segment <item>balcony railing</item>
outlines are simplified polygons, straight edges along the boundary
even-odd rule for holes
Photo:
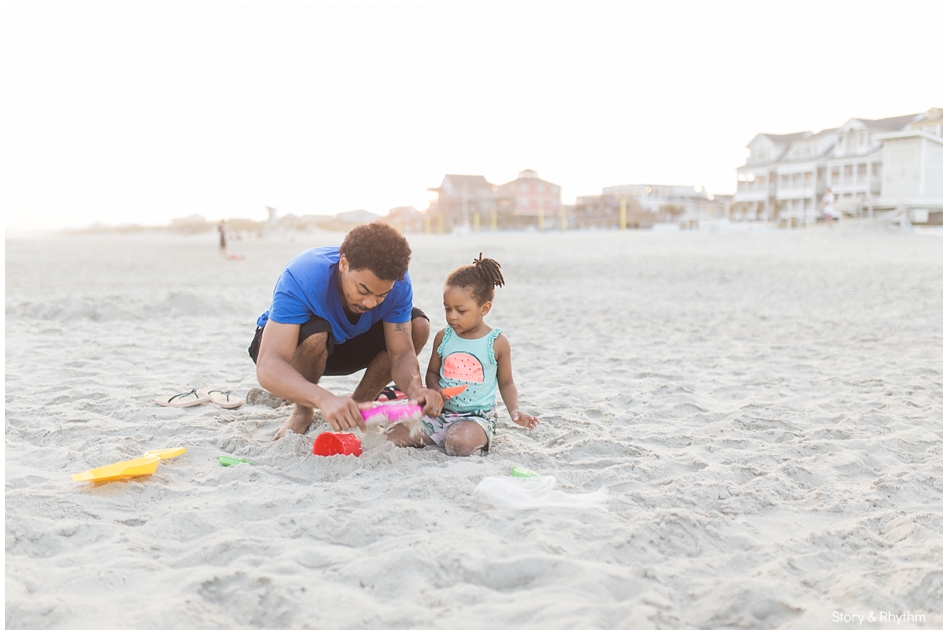
[[[868,177],[838,177],[827,182],[827,186],[831,188],[837,187],[860,188],[878,188],[881,183],[881,178],[877,176]]]

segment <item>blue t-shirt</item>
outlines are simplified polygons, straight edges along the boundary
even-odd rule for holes
[[[356,324],[351,323],[345,313],[338,285],[338,274],[339,252],[338,247],[320,247],[306,251],[290,261],[276,283],[270,308],[258,318],[257,325],[263,327],[270,318],[277,323],[290,324],[303,324],[314,316],[321,317],[331,324],[334,343],[340,344],[365,332],[376,322],[405,323],[411,320],[413,296],[411,281],[407,272],[402,280],[396,281],[393,288],[382,302],[369,311],[360,314]]]

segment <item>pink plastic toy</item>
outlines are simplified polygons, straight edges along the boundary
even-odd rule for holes
[[[409,419],[419,419],[422,415],[423,410],[421,406],[416,404],[400,403],[383,403],[372,407],[360,410],[364,420],[369,423],[373,423],[388,422],[393,423]]]

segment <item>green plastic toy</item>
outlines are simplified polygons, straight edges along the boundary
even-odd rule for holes
[[[518,466],[513,466],[510,471],[510,475],[516,477],[528,478],[529,477],[538,477],[539,474],[531,470]]]
[[[249,461],[225,456],[220,456],[219,461],[220,465],[225,466],[231,466],[236,465],[241,463],[252,464]]]

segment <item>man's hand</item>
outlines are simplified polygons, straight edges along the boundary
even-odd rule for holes
[[[535,417],[519,410],[514,410],[510,412],[511,419],[517,424],[530,430],[533,430],[540,421]]]
[[[355,401],[350,397],[340,397],[332,395],[323,399],[319,409],[322,415],[335,432],[358,428],[364,432],[366,428],[364,420]]]
[[[424,414],[433,417],[437,417],[440,413],[443,406],[443,398],[440,392],[434,389],[422,388],[409,395],[409,401],[423,406]]]

